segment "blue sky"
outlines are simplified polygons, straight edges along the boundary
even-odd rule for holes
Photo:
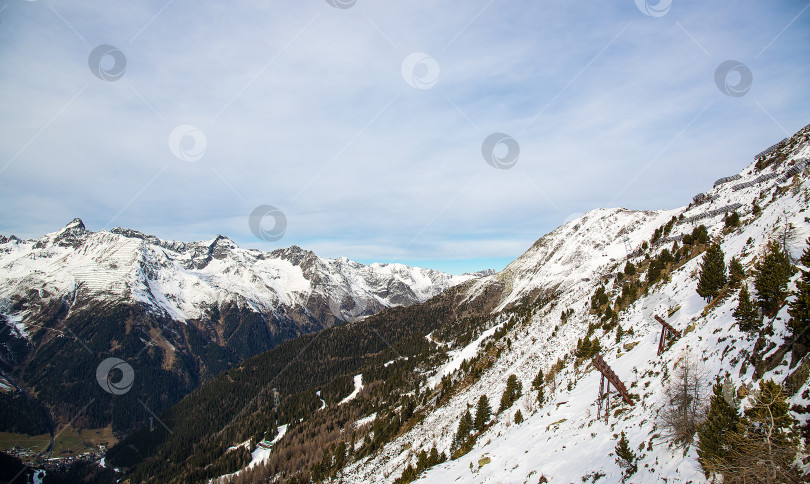
[[[457,273],[492,267],[500,270],[541,236],[575,215],[599,207],[654,209],[680,207],[718,178],[738,172],[760,151],[810,122],[810,1],[665,1],[624,0],[612,2],[472,0],[464,2],[342,0],[344,8],[334,8],[328,0],[203,3],[185,0],[126,2],[0,0],[0,233],[36,238],[80,216],[91,230],[130,227],[168,239],[203,240],[224,233],[242,246],[270,250],[296,244],[329,258],[343,256],[363,262],[403,262]],[[754,79],[741,96],[725,95],[715,81],[716,69],[726,60],[738,60]],[[481,146],[492,133],[504,133],[517,142],[520,157],[505,169],[486,162]],[[261,226],[277,236],[261,239],[251,231],[250,214],[262,205],[277,207],[287,219],[286,231],[280,235],[274,218],[261,220]],[[118,79],[113,55],[102,55],[92,70],[91,52],[105,44],[121,52],[126,68]],[[732,88],[742,79],[737,69],[724,78]],[[496,157],[510,155],[504,143],[495,146]]]

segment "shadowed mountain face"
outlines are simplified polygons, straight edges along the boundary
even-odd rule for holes
[[[74,421],[74,426],[96,428],[112,424],[115,430],[125,432],[174,403],[205,380],[245,359],[274,347],[287,340],[377,312],[385,308],[422,302],[455,284],[473,278],[395,264],[364,265],[345,259],[325,259],[295,246],[270,252],[241,249],[223,235],[209,241],[188,243],[162,240],[130,229],[90,232],[78,218],[61,230],[36,240],[21,240],[13,236],[0,238],[0,368],[3,384],[0,399],[9,401],[0,414],[0,430],[39,434],[46,427]],[[112,356],[132,367],[134,380],[123,395],[114,395],[100,385],[96,373],[101,362]],[[42,407],[27,419],[17,419],[14,409],[23,406],[23,395]],[[114,382],[124,377],[113,370],[111,377]]]

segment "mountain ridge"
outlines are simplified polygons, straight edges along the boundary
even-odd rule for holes
[[[675,368],[689,349],[706,355],[705,363],[714,376],[728,370],[735,385],[748,387],[762,377],[794,381],[789,401],[800,424],[808,423],[807,379],[798,371],[807,366],[800,353],[791,361],[784,304],[759,337],[752,340],[737,329],[732,313],[738,296],[731,288],[709,305],[695,291],[700,262],[710,240],[720,241],[727,257],[738,257],[747,272],[743,283],[750,285],[754,263],[768,241],[789,229],[795,232],[789,248],[794,257],[803,249],[810,225],[803,214],[810,206],[807,161],[810,150],[809,125],[732,176],[726,177],[690,204],[670,210],[595,209],[541,237],[526,252],[498,274],[461,283],[428,301],[399,312],[388,310],[348,326],[329,329],[325,339],[343,342],[335,347],[315,335],[246,360],[230,378],[268,368],[272,375],[244,380],[257,399],[211,429],[174,427],[176,433],[192,432],[200,446],[176,452],[179,436],[141,434],[116,448],[112,459],[117,462],[147,440],[158,454],[134,466],[133,479],[202,480],[229,474],[218,482],[246,482],[268,478],[284,482],[409,482],[419,476],[430,481],[499,482],[505,478],[517,482],[621,480],[621,471],[611,457],[617,432],[625,431],[633,446],[644,444],[634,482],[660,482],[662,478],[705,482],[692,445],[684,454],[661,438],[654,416],[660,409],[668,369]],[[598,375],[587,356],[580,356],[583,339],[599,340],[602,355],[638,402],[630,407],[616,403],[608,424],[595,417]],[[455,438],[461,416],[484,395],[496,403],[512,373],[526,390],[516,403],[489,421],[460,448]],[[205,399],[224,390],[228,381],[220,376],[165,415],[205,413]],[[683,336],[656,359],[659,325],[653,316],[665,317]],[[272,453],[249,444],[241,462],[228,462],[218,450],[247,440],[272,442]],[[281,381],[284,392],[278,409],[264,402],[262,389]],[[528,389],[540,368],[545,372],[543,404]],[[351,378],[360,373],[363,389],[350,403],[335,405],[352,392]],[[342,358],[353,361],[349,368],[310,368]],[[413,334],[396,333],[399,319],[413,320]],[[217,464],[205,471],[194,463],[200,460]],[[271,423],[287,424],[283,439]],[[741,220],[736,226],[725,217],[734,212]],[[516,409],[523,410],[523,422],[516,423]],[[287,366],[291,354],[298,358]],[[795,288],[796,274],[788,287]]]

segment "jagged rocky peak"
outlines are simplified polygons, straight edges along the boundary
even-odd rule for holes
[[[303,249],[296,245],[294,245],[284,249],[277,249],[271,252],[272,257],[286,260],[295,265],[303,266],[305,262],[311,261],[313,258],[317,258],[314,252]]]
[[[64,247],[71,247],[75,248],[82,244],[90,233],[86,228],[83,222],[80,218],[75,218],[65,226],[65,227],[55,234],[53,241],[54,243]]]
[[[82,230],[82,231],[86,230],[86,228],[83,222],[79,217],[75,218],[65,226],[64,230],[69,230],[67,229],[76,230]]]
[[[237,244],[227,237],[218,234],[212,242],[210,246],[211,252],[211,256],[216,259],[224,259],[227,255],[230,250],[238,248]]]

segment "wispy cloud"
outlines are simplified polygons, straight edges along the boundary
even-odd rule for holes
[[[223,232],[244,246],[260,248],[298,244],[330,257],[425,263],[458,271],[515,257],[570,215],[610,203],[638,209],[671,208],[685,203],[719,177],[738,171],[761,149],[810,121],[810,15],[806,2],[676,2],[664,17],[645,17],[630,0],[584,6],[559,0],[506,2],[359,2],[351,9],[336,9],[321,1],[291,3],[242,1],[223,5],[168,1],[105,3],[81,0],[69,3],[13,2],[0,12],[0,166],[8,165],[0,175],[0,232],[36,237],[80,215],[92,229],[101,229],[109,220],[166,238],[199,240]],[[263,203],[283,209],[289,222],[286,236],[274,245],[254,239],[247,224],[250,212]],[[729,58],[747,64],[755,77],[749,94],[736,98],[723,95],[714,84],[714,68]],[[520,143],[520,159],[512,170],[495,170],[481,158],[481,143],[492,132],[508,133]],[[89,52],[99,44],[114,45],[126,55],[126,73],[116,82],[99,81],[88,69]],[[198,127],[207,142],[204,156],[192,164],[175,158],[168,146],[169,133],[181,123]],[[401,76],[402,61],[414,51],[432,55],[441,71],[431,89],[413,89]]]

